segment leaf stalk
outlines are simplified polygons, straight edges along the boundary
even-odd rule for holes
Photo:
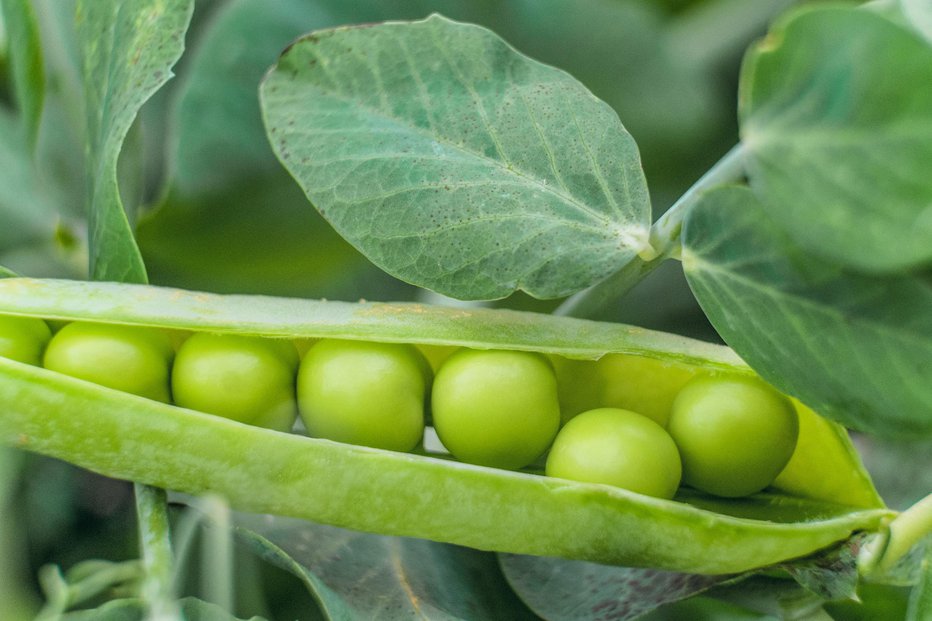
[[[676,201],[651,227],[648,247],[653,249],[652,253],[636,256],[616,272],[604,280],[569,297],[554,311],[554,315],[588,318],[594,317],[617,302],[638,283],[667,259],[679,259],[681,254],[680,236],[684,219],[691,208],[707,190],[741,180],[745,173],[745,152],[743,146],[739,142]]]

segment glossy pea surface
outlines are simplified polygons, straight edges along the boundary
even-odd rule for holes
[[[608,484],[653,497],[672,499],[679,485],[681,476],[681,464],[678,449],[670,435],[652,419],[631,411],[617,408],[599,408],[578,414],[560,430],[549,453],[546,465],[546,475],[584,482]]]
[[[679,448],[683,463],[683,482],[691,486],[717,496],[734,497],[750,495],[770,485],[788,462],[796,445],[798,433],[798,419],[794,408],[789,400],[761,381],[749,376],[698,376],[685,385],[674,401],[668,430]]]
[[[163,402],[170,401],[169,372],[174,351],[169,337],[160,329],[110,324],[75,322],[67,325],[52,337],[45,352],[43,365],[48,369],[114,389]]]
[[[432,396],[433,423],[442,443],[456,457],[465,462],[506,469],[516,469],[529,465],[548,448],[558,429],[560,414],[556,380],[552,366],[544,356],[527,352],[492,350],[462,350],[446,360],[436,375]]]
[[[420,441],[424,432],[426,400],[432,374],[428,362],[416,348],[410,345],[330,339],[324,339],[312,347],[302,360],[298,375],[297,391],[300,414],[311,436],[353,444],[404,452],[412,450]]]
[[[51,332],[46,322],[40,319],[34,318],[0,315],[0,356],[36,366],[41,366],[43,352],[51,336]]]
[[[294,389],[298,357],[297,351],[291,341],[238,335],[222,335],[206,333],[197,333],[188,338],[179,349],[172,372],[173,391],[175,403],[180,406],[271,429],[286,431],[291,428],[296,416]]]

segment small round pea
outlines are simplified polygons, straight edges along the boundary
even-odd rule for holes
[[[758,379],[744,376],[698,376],[686,384],[674,400],[668,430],[679,448],[683,463],[683,482],[691,486],[714,495],[726,497],[739,497],[755,493],[770,485],[792,456],[798,436],[798,421],[795,410],[789,400]]]
[[[298,363],[298,353],[292,342],[286,340],[237,335],[222,335],[207,333],[198,333],[185,340],[179,349],[172,372],[172,384],[175,403],[179,406],[278,431],[289,431],[293,425],[297,411],[294,394],[295,376]]]
[[[412,345],[325,339],[314,345],[306,354],[300,365],[297,388],[299,412],[311,436],[347,443],[403,452],[414,449],[423,437],[426,401],[432,375],[429,364],[421,353]]]
[[[0,316],[0,356],[36,366],[41,366],[43,352],[51,336],[51,332],[46,322],[37,318],[7,316]]]
[[[457,458],[466,462],[505,469],[517,469],[530,464],[548,448],[559,428],[560,414],[556,379],[552,366],[544,356],[529,352],[461,350],[446,360],[437,373],[432,394],[432,410],[434,426],[442,443]]]
[[[169,402],[169,370],[174,352],[169,337],[162,331],[150,328],[109,324],[74,322],[65,326],[52,337],[45,352],[44,361],[45,368],[114,389],[164,402]]]
[[[546,463],[546,475],[584,482],[608,484],[649,496],[668,499],[674,496],[681,479],[681,462],[677,447],[668,433],[652,419],[631,411],[618,408],[597,408],[577,415],[562,428],[555,439]]]

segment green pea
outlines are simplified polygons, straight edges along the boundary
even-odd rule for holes
[[[798,420],[795,410],[789,400],[758,379],[741,376],[699,376],[687,383],[674,400],[668,430],[679,448],[683,463],[683,482],[691,486],[714,495],[729,497],[745,496],[759,491],[771,484],[792,456],[798,437]]]
[[[649,418],[631,411],[617,408],[599,408],[579,414],[562,428],[555,439],[546,463],[546,475],[583,482],[608,484],[646,495],[666,499],[673,497],[679,485],[682,471],[678,449],[670,435],[658,424]]]
[[[197,333],[186,340],[179,349],[172,373],[173,394],[176,405],[262,427],[283,431],[290,431],[296,417],[296,406],[294,394],[295,375],[298,364],[298,354],[292,342],[285,340],[236,335]]]
[[[43,352],[51,336],[51,331],[45,321],[36,318],[9,316],[0,316],[0,356],[36,366],[40,366]]]
[[[457,458],[466,462],[506,469],[517,469],[530,464],[548,448],[559,428],[560,414],[556,380],[552,366],[544,356],[526,352],[491,350],[461,350],[446,361],[437,373],[432,394],[432,409],[434,426],[442,443]]]
[[[425,405],[432,374],[424,356],[412,345],[325,339],[313,346],[302,360],[298,375],[297,393],[300,414],[310,435],[341,442],[403,452],[412,450],[422,439],[425,423]]]
[[[52,337],[45,352],[44,366],[48,369],[110,388],[164,402],[169,402],[169,370],[174,352],[169,337],[161,330],[149,328],[111,324],[75,322],[65,326]]]

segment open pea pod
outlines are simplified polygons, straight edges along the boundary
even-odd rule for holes
[[[685,490],[672,501],[655,499],[616,488],[468,465],[432,456],[390,452],[266,430],[126,394],[16,362],[0,359],[0,441],[62,459],[103,474],[195,494],[222,493],[237,509],[298,517],[364,531],[419,537],[485,549],[708,574],[735,573],[810,554],[862,531],[882,530],[893,514],[884,508],[841,427],[831,424],[800,425],[804,435],[779,488],[744,499],[716,499]],[[148,286],[9,278],[0,282],[0,313],[60,320],[81,320],[296,339],[322,337],[545,352],[556,359],[573,359],[573,373],[598,372],[605,359],[616,372],[641,360],[639,387],[623,391],[625,399],[664,401],[670,394],[650,395],[654,385],[667,392],[671,367],[685,374],[708,372],[752,373],[728,348],[628,326],[502,310],[441,308],[415,304],[343,303],[197,293]]]

